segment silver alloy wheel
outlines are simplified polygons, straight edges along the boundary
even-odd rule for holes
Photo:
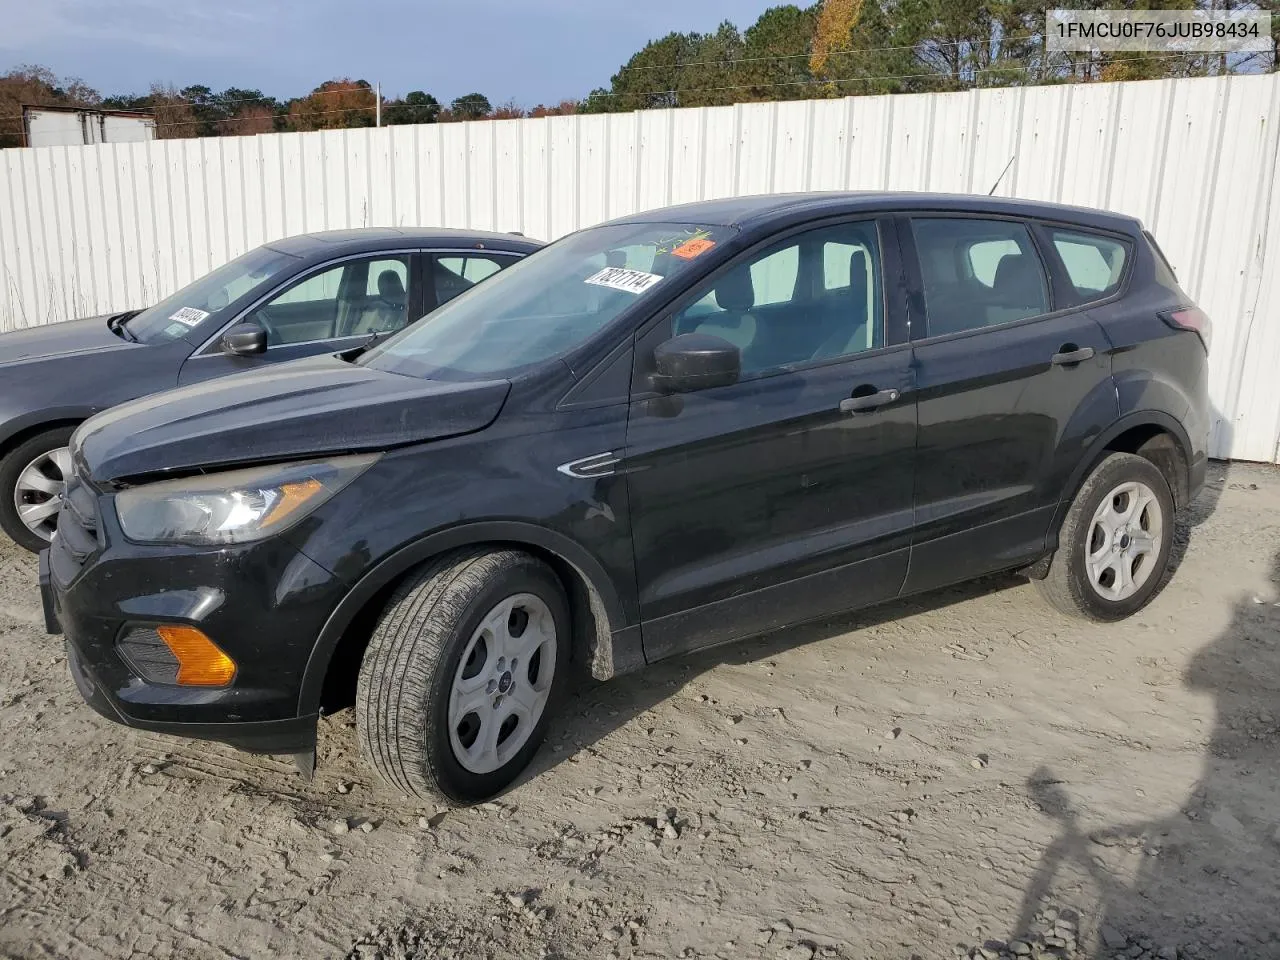
[[[527,743],[547,704],[555,672],[557,644],[556,623],[547,604],[534,594],[524,593],[505,598],[487,613],[464,649],[450,694],[448,709],[450,740],[455,757],[466,770],[476,774],[488,774],[504,766]]]
[[[1092,519],[1086,547],[1086,566],[1090,582],[1099,596],[1111,601],[1122,601],[1132,596],[1154,575],[1163,540],[1163,514],[1160,502],[1151,488],[1142,482],[1129,481],[1116,486],[1099,506]]]
[[[13,494],[17,514],[26,528],[45,541],[50,541],[56,528],[57,516],[65,493],[66,481],[72,470],[70,450],[63,446],[35,457],[19,474]]]

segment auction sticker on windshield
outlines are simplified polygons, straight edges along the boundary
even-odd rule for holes
[[[640,295],[662,280],[662,276],[641,271],[618,267],[606,267],[584,280],[585,283],[608,287]]]
[[[169,319],[175,321],[189,327],[194,327],[209,316],[209,313],[192,307],[184,307],[170,315]]]
[[[715,242],[705,237],[697,237],[678,246],[671,251],[674,256],[687,260],[691,260],[701,255],[715,246]]]

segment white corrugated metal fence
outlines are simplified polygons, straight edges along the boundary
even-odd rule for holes
[[[1153,230],[1185,286],[1215,319],[1211,388],[1220,419],[1212,444],[1214,455],[1275,462],[1280,431],[1280,243],[1272,201],[1280,126],[1280,77],[1274,75],[986,90],[949,94],[867,97],[618,114],[0,151],[0,330],[145,305],[255,245],[298,232],[363,225],[434,225],[517,231],[545,239],[636,210],[734,194],[823,189],[895,189],[987,193],[1005,169],[997,194],[1102,207],[1138,215]]]

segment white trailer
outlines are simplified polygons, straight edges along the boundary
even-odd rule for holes
[[[155,139],[155,119],[150,113],[113,111],[71,107],[23,106],[25,145],[30,147],[86,145],[104,143],[149,141]]]

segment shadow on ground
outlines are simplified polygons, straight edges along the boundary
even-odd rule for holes
[[[1244,593],[1236,603],[1229,626],[1196,654],[1182,678],[1185,688],[1213,697],[1215,720],[1200,775],[1176,813],[1087,832],[1062,783],[1049,768],[1040,768],[1026,782],[1027,794],[1047,816],[1057,821],[1058,838],[1044,853],[1035,879],[1026,892],[1014,933],[1039,952],[1047,937],[1070,932],[1079,924],[1089,957],[1139,960],[1272,960],[1280,956],[1280,601],[1280,555],[1272,557],[1269,594]],[[1093,918],[1053,907],[1055,882],[1068,868],[1089,876],[1100,908]]]

